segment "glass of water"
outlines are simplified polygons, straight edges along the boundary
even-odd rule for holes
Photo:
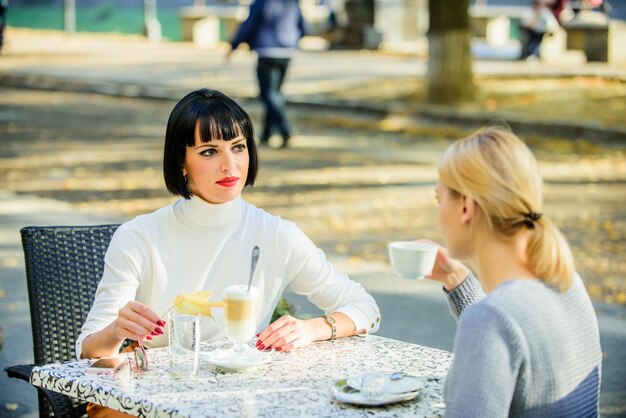
[[[383,396],[384,392],[385,378],[385,374],[378,372],[364,372],[360,377],[360,391],[366,399],[377,399]]]
[[[199,369],[200,339],[200,315],[182,314],[173,309],[168,312],[168,339],[170,350],[170,366],[173,372],[178,372],[195,376]]]

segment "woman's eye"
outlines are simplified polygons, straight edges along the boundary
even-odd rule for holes
[[[234,150],[240,152],[246,149],[246,145],[244,144],[237,144],[234,148]]]
[[[209,149],[211,148],[207,149],[206,149],[200,152],[200,155],[205,156],[210,156],[215,154],[217,152],[213,149]]]

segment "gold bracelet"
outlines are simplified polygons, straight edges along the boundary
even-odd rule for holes
[[[336,322],[334,318],[330,315],[325,315],[324,318],[328,324],[331,328],[331,336],[329,340],[334,340],[336,337],[336,333],[337,329],[336,326]]]

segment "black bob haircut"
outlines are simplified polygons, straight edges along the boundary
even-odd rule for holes
[[[249,166],[245,186],[252,186],[256,178],[259,162],[257,150],[254,138],[253,125],[249,116],[235,101],[219,91],[206,88],[202,88],[188,94],[179,101],[173,109],[168,121],[165,138],[163,166],[164,179],[168,191],[175,195],[190,199],[192,194],[183,175],[183,164],[187,147],[194,146],[196,126],[198,123],[201,141],[205,143],[215,139],[229,141],[241,135],[245,138],[249,157]]]

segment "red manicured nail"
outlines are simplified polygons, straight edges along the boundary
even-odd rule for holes
[[[152,340],[152,337],[150,336],[146,336],[147,341],[148,340]]]
[[[165,326],[166,322],[165,324],[165,321],[161,320],[159,320],[155,323],[159,326]]]
[[[257,347],[259,351],[260,350],[264,350],[265,348],[266,347],[262,344],[261,344]]]
[[[275,350],[278,351],[282,351],[282,347],[276,347]]]
[[[164,334],[163,333],[163,330],[161,328],[157,327],[154,332],[155,332],[160,335]]]
[[[159,334],[158,333],[153,331],[151,334],[153,336],[158,336]]]
[[[256,335],[257,339],[260,335],[260,333],[257,333]]]
[[[259,339],[256,343],[256,347],[259,347],[261,345],[261,341]]]

